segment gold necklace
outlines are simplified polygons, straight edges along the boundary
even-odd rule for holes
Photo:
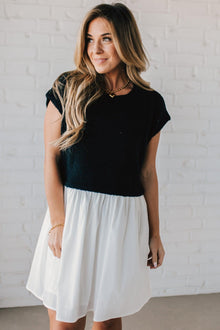
[[[130,82],[130,79],[129,79],[124,86],[115,90],[112,90],[106,89],[107,94],[112,98],[116,96],[115,93],[119,91],[121,91],[121,90],[126,88]]]

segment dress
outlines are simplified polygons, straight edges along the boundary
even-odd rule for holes
[[[98,322],[135,313],[140,310],[152,296],[149,275],[149,268],[147,264],[149,232],[147,209],[143,188],[139,179],[140,170],[144,157],[144,149],[152,136],[160,130],[170,118],[162,96],[157,92],[146,91],[135,85],[129,94],[116,97],[112,99],[106,94],[87,108],[87,122],[82,140],[67,151],[61,153],[60,166],[64,188],[65,223],[63,233],[61,258],[55,257],[48,245],[48,232],[51,227],[49,209],[47,208],[34,253],[26,288],[42,301],[45,306],[56,311],[56,320],[66,322],[75,322],[89,311],[93,311],[93,320]],[[62,106],[51,88],[46,94],[46,106],[50,99],[62,114]],[[61,133],[65,130],[65,117],[62,123]]]

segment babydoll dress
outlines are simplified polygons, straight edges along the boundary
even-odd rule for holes
[[[150,140],[165,124],[170,118],[165,105],[163,97],[156,91],[147,91],[135,85],[128,94],[112,98],[106,93],[87,107],[84,135],[80,141],[61,153],[59,166],[64,188],[65,223],[63,232],[61,258],[55,257],[48,245],[48,232],[51,227],[49,210],[48,205],[38,238],[26,286],[29,291],[42,301],[43,305],[56,311],[56,320],[66,322],[75,322],[89,311],[93,311],[93,320],[98,322],[131,314],[138,312],[152,296],[147,260],[149,251],[149,230],[147,206],[140,178],[140,171],[147,145]],[[46,94],[46,106],[51,100],[61,114],[62,107],[58,97],[52,88]],[[61,133],[66,130],[65,116],[62,122]]]

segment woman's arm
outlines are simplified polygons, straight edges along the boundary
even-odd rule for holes
[[[61,115],[51,101],[50,101],[47,107],[45,115],[44,126],[44,142],[45,148],[44,169],[44,173],[45,191],[47,199],[50,214],[51,224],[53,226],[59,223],[64,223],[65,216],[64,209],[64,205],[63,186],[60,175],[58,167],[58,160],[60,156],[60,152],[57,147],[55,147],[49,144],[52,141],[58,138],[61,134]]]
[[[144,188],[144,195],[147,205],[149,228],[150,253],[152,256],[152,261],[148,263],[152,268],[154,264],[158,265],[162,265],[163,258],[165,253],[160,238],[159,222],[158,191],[158,182],[156,168],[156,156],[159,142],[160,132],[152,137],[147,146],[145,157],[141,172],[141,181]]]
[[[45,147],[44,170],[44,174],[45,190],[49,209],[51,226],[62,223],[64,224],[65,220],[64,199],[64,189],[59,171],[58,165],[58,161],[60,156],[60,152],[58,148],[51,145],[50,146],[50,142],[56,140],[61,134],[61,115],[51,101],[50,101],[47,106],[44,123],[44,141]],[[54,255],[59,258],[61,257],[63,228],[63,226],[58,226],[53,229],[49,235],[48,244]]]
[[[149,142],[146,150],[144,162],[142,167],[141,176],[141,180],[145,191],[144,196],[147,204],[149,224],[150,236],[159,236],[159,222],[158,199],[158,182],[156,168],[156,155],[159,142],[160,132],[154,136]]]

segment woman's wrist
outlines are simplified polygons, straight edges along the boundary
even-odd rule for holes
[[[149,232],[149,237],[152,238],[159,238],[160,237],[160,233],[158,232]]]
[[[64,216],[62,215],[54,217],[56,216],[51,216],[50,214],[50,221],[51,227],[52,227],[58,224],[63,223],[64,225],[65,221],[65,214]]]
[[[62,226],[63,228],[64,224],[63,222],[61,223],[55,224],[55,225],[51,227],[48,233],[49,235],[51,232],[51,231],[58,227]]]

